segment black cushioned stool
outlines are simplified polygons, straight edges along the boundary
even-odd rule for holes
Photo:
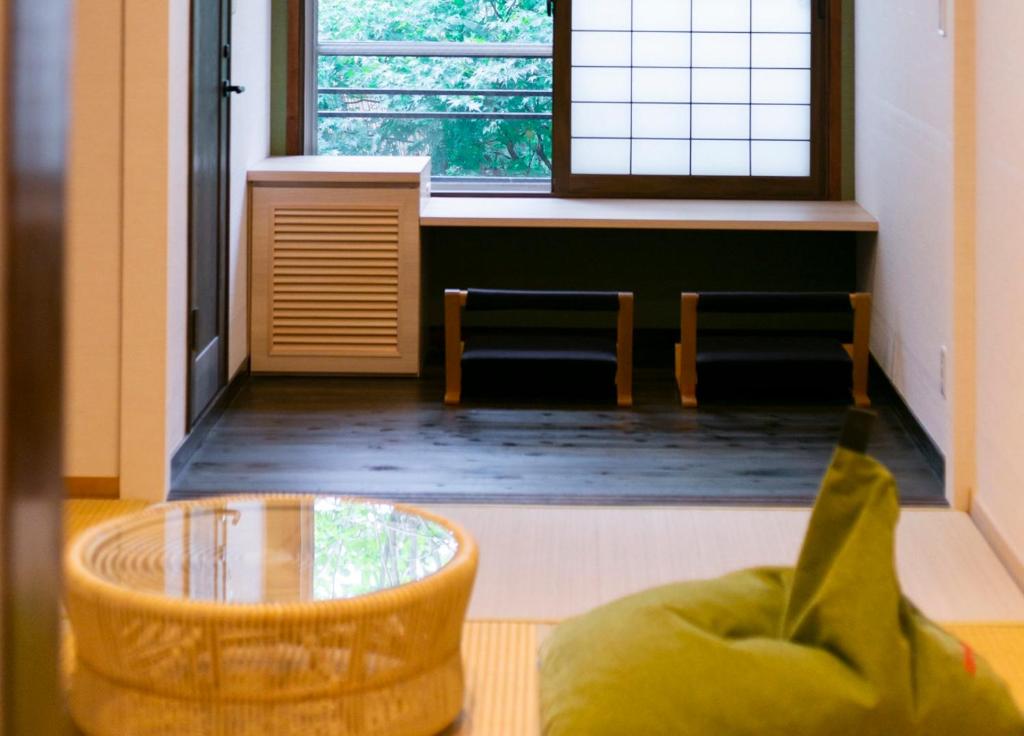
[[[866,293],[826,292],[797,293],[781,292],[704,292],[681,294],[681,341],[675,345],[676,377],[682,405],[688,407],[698,406],[696,392],[699,368],[707,367],[737,375],[743,370],[753,371],[784,367],[795,370],[815,368],[852,374],[852,395],[856,407],[867,407],[871,405],[867,394],[871,295]],[[697,314],[717,313],[745,314],[768,313],[852,313],[853,317],[852,341],[846,344],[831,338],[766,336],[751,338],[697,338]]]
[[[446,379],[445,404],[454,405],[461,403],[463,366],[485,369],[500,367],[506,371],[541,367],[571,372],[587,367],[605,372],[614,383],[618,406],[632,406],[633,293],[624,292],[526,291],[471,289],[445,291],[445,359]],[[617,312],[617,327],[614,341],[596,338],[485,336],[464,340],[462,332],[462,309],[470,311],[542,310],[563,311]]]

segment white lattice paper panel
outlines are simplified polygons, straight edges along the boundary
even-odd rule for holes
[[[577,174],[639,175],[770,176],[801,177],[810,176],[811,98],[811,0],[572,0],[572,173]]]

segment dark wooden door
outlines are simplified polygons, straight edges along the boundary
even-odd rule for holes
[[[190,247],[189,382],[188,414],[190,427],[201,417],[227,381],[227,259],[229,183],[230,75],[230,0],[192,0],[191,91]]]

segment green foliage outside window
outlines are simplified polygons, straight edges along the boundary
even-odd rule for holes
[[[551,168],[551,119],[325,118],[318,120],[318,152],[352,155],[432,155],[434,176],[549,177]],[[391,41],[479,43],[551,43],[552,25],[543,0],[320,0],[318,21],[320,41]],[[508,58],[319,56],[317,70],[319,87],[354,89],[479,90],[551,90],[552,81],[551,58]],[[551,114],[551,96],[390,95],[366,94],[318,94],[319,111],[486,112]]]

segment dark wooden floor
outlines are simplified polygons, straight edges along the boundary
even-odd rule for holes
[[[422,379],[374,378],[251,378],[173,484],[172,499],[249,491],[328,492],[427,502],[580,503],[810,503],[833,447],[846,409],[841,402],[792,405],[705,403],[697,412],[680,409],[673,380],[662,372],[638,374],[634,409],[592,404],[534,405],[513,402],[446,408],[441,404],[441,378],[436,372]],[[892,469],[906,504],[944,504],[942,481],[925,458],[891,400],[875,392],[875,407],[880,416],[872,442],[872,454]]]

